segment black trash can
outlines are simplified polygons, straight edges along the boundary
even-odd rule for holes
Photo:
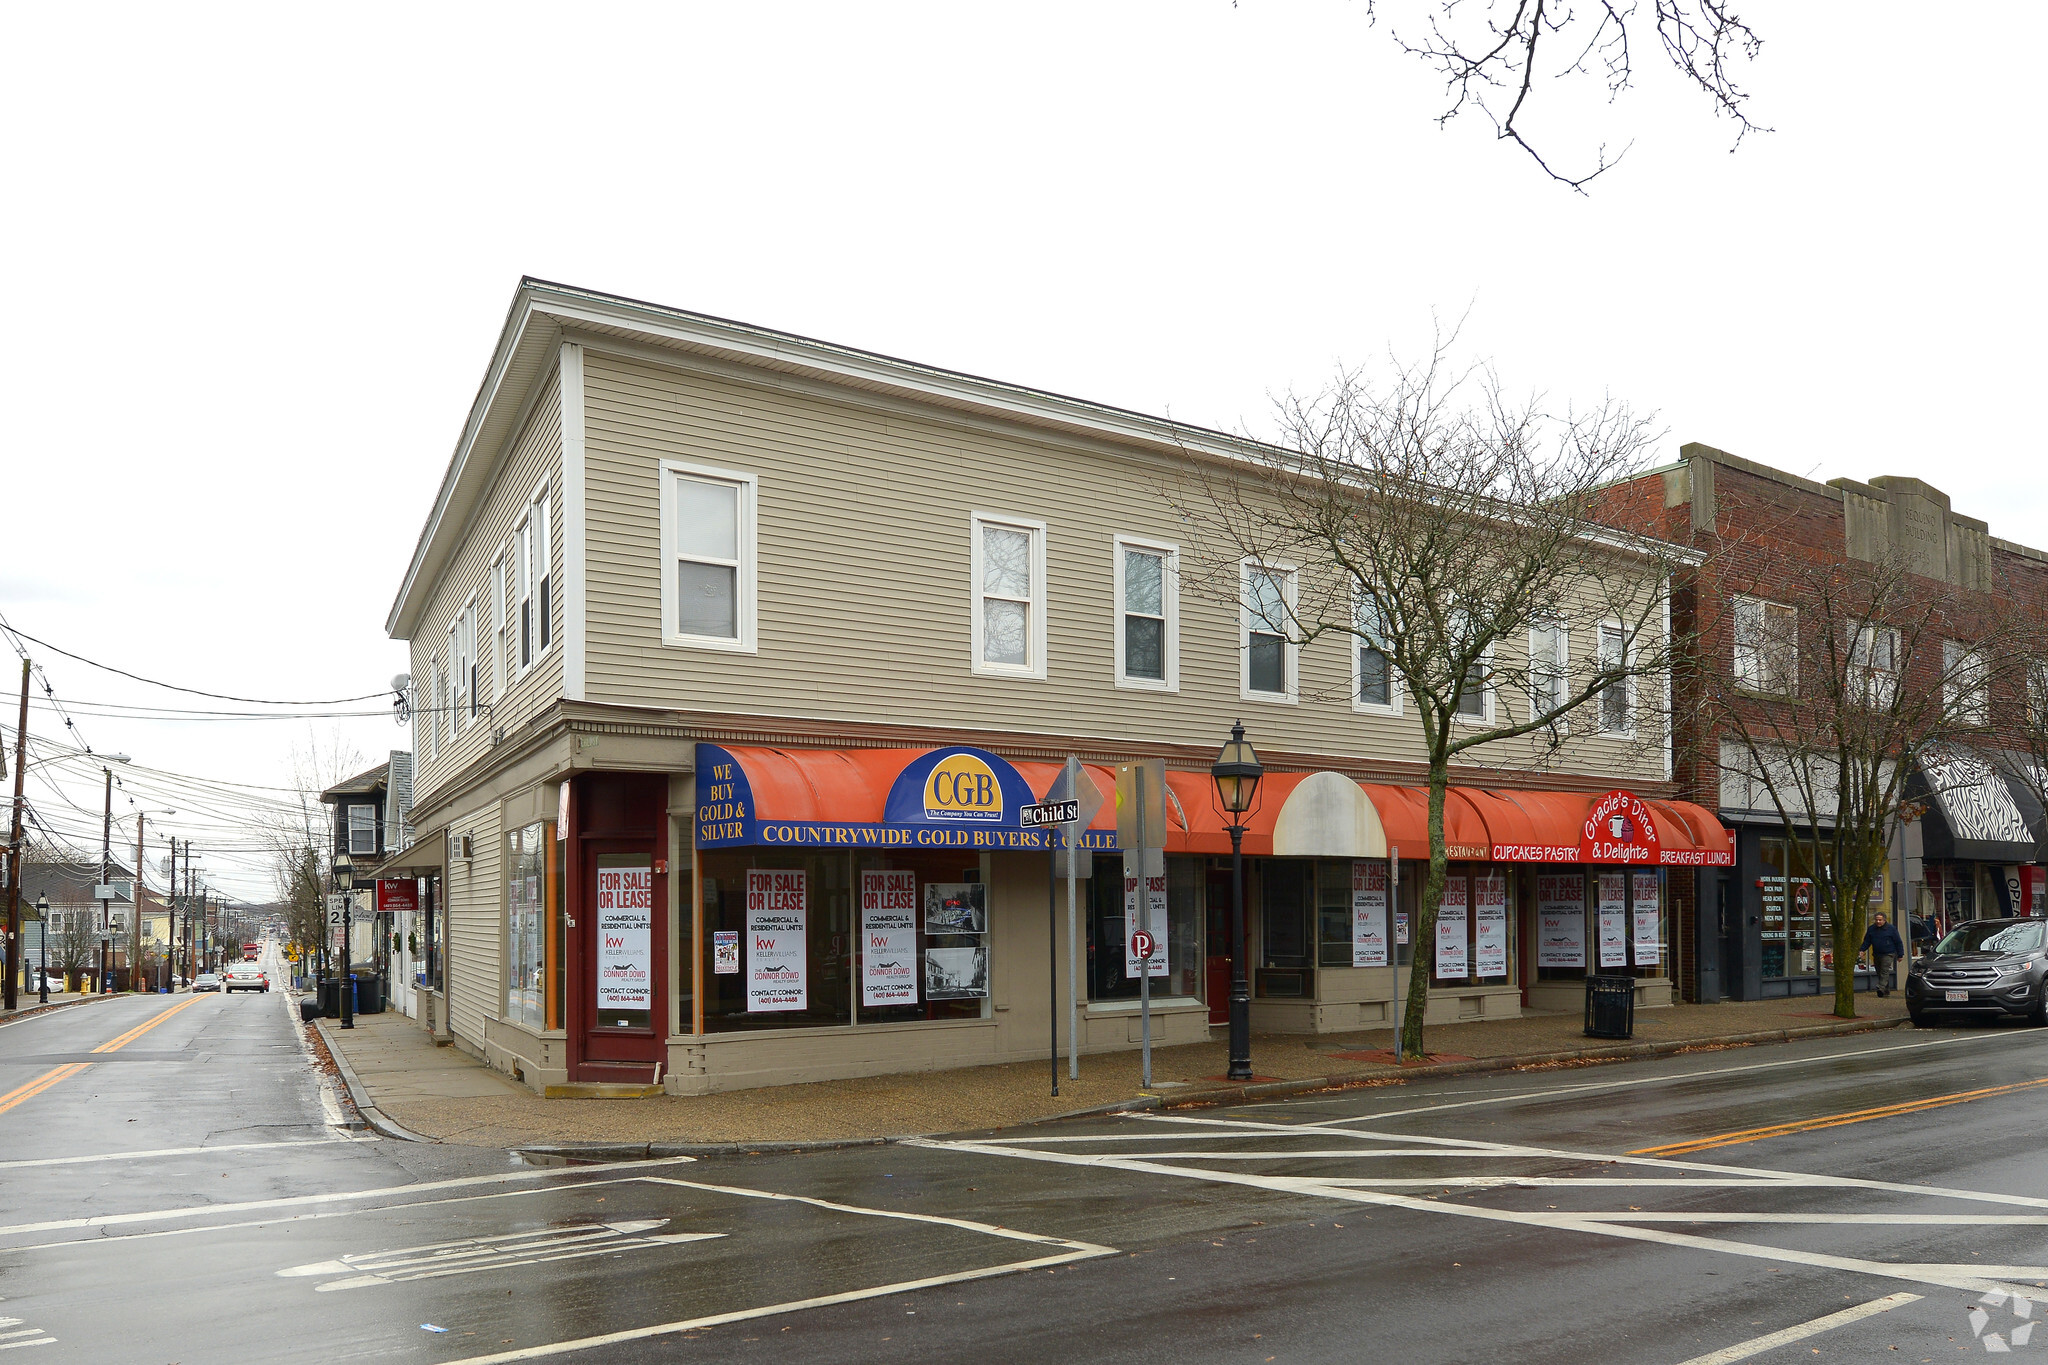
[[[1632,1038],[1633,1028],[1634,977],[1619,975],[1589,975],[1586,979],[1584,1034],[1589,1037],[1622,1039]]]
[[[320,1016],[330,1018],[339,1018],[340,1014],[342,982],[337,978],[329,977],[320,980],[317,984],[316,996],[318,1001]]]
[[[384,1011],[384,977],[380,974],[362,974],[357,976],[356,1013],[370,1016]]]
[[[317,1000],[309,995],[300,998],[298,1005],[302,1022],[310,1022],[320,1016],[320,1008]]]

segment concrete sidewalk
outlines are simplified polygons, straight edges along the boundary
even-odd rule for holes
[[[1344,1035],[1257,1035],[1251,1048],[1257,1083],[1236,1087],[1223,1082],[1228,1050],[1220,1028],[1209,1043],[1154,1050],[1154,1087],[1143,1089],[1137,1051],[1083,1056],[1079,1080],[1068,1080],[1062,1062],[1058,1097],[1052,1096],[1048,1060],[756,1089],[704,1096],[637,1099],[544,1099],[451,1047],[437,1047],[417,1023],[393,1012],[360,1017],[349,1032],[324,1019],[321,1028],[357,1106],[367,1118],[392,1120],[392,1135],[490,1147],[602,1144],[608,1147],[816,1144],[1007,1127],[1096,1109],[1227,1102],[1341,1085],[1398,1083],[1405,1078],[1522,1066],[1568,1066],[1659,1053],[1737,1046],[1900,1026],[1905,1022],[1903,1000],[1862,995],[1857,1022],[1834,1020],[1825,998],[1680,1006],[1638,1013],[1633,1041],[1620,1044],[1584,1037],[1578,1015],[1531,1015],[1517,1020],[1436,1026],[1426,1031],[1431,1063],[1398,1068],[1379,1055],[1392,1042],[1387,1029]]]

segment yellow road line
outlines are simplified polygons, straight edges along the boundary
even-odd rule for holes
[[[120,1049],[183,1010],[199,1002],[201,997],[195,995],[182,1002],[153,1016],[141,1024],[92,1050],[95,1053],[109,1053]]]
[[[0,1097],[0,1113],[3,1113],[50,1088],[63,1080],[88,1068],[90,1063],[77,1062],[59,1066],[30,1082]]]
[[[1723,1146],[1744,1144],[1769,1138],[1906,1115],[2048,1085],[2048,1077],[2034,1080],[1902,1102],[1860,1110],[1721,1134],[1692,1141],[1630,1151],[1626,1155],[1663,1157],[1682,1155]]]

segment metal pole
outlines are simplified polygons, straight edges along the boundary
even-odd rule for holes
[[[1250,1000],[1246,967],[1246,935],[1242,845],[1245,827],[1234,822],[1228,827],[1232,848],[1231,986],[1229,1001],[1229,1056],[1227,1079],[1247,1082],[1253,1075],[1250,1064],[1249,1011]]]
[[[1145,826],[1145,815],[1147,798],[1144,766],[1138,765],[1134,774],[1134,783],[1137,801],[1136,827],[1139,832],[1139,846],[1138,905],[1140,930],[1145,934],[1147,945],[1151,943],[1149,907],[1149,843],[1152,832]],[[1150,1014],[1150,950],[1139,961],[1140,977],[1142,1088],[1150,1090],[1152,1083]]]
[[[1075,837],[1079,821],[1067,826],[1067,922],[1069,945],[1069,1079],[1078,1079],[1080,1016],[1080,946],[1076,888],[1078,860]],[[1070,756],[1067,765],[1070,782],[1070,794],[1078,799],[1079,783],[1084,778],[1079,763]]]
[[[345,1029],[354,1029],[353,980],[351,975],[350,942],[352,924],[352,898],[349,889],[344,889],[342,894],[343,902],[342,926],[343,930],[341,952],[339,990],[340,1028]]]
[[[105,778],[105,797],[103,819],[103,848],[99,883],[104,888],[110,885],[111,813],[111,767],[102,767]],[[99,985],[102,990],[109,989],[109,952],[111,899],[102,899],[100,903],[102,912],[100,943]]]
[[[142,937],[142,917],[144,888],[143,861],[145,856],[144,833],[146,812],[138,811],[137,858],[135,870],[133,922],[131,928],[131,991],[139,991],[142,987],[140,972],[142,961],[141,943]]]
[[[1048,838],[1048,983],[1050,1047],[1051,1093],[1056,1098],[1059,1094],[1059,1068],[1057,986],[1057,849],[1052,839]]]
[[[8,897],[6,919],[6,968],[3,1000],[6,1009],[12,1010],[18,1006],[17,980],[21,977],[19,965],[21,929],[19,891],[24,837],[23,820],[26,755],[25,748],[31,663],[25,656],[22,663],[22,683],[15,755],[14,792],[8,849]],[[47,931],[45,927],[44,958],[47,954]]]

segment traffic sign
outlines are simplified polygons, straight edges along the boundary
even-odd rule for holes
[[[1144,930],[1135,930],[1131,935],[1131,944],[1135,957],[1141,961],[1148,962],[1153,955],[1156,946],[1153,936]]]
[[[1030,828],[1074,822],[1079,818],[1079,800],[1061,800],[1022,806],[1020,810],[1020,821],[1023,827]]]

